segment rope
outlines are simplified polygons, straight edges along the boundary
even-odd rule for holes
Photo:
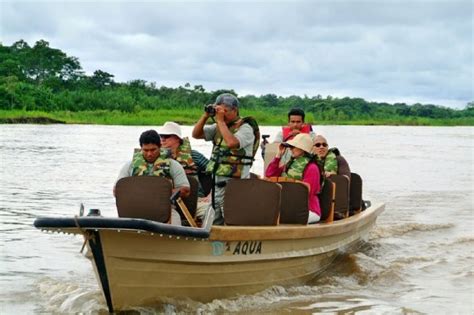
[[[80,226],[78,219],[79,218],[76,214],[74,217],[74,221],[76,226],[80,231],[84,238],[84,241],[82,246],[80,250],[81,255],[82,254],[86,245],[88,241],[93,240],[94,240],[94,236],[90,233],[89,233]]]

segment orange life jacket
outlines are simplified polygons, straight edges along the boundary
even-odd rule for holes
[[[295,136],[291,135],[291,132],[293,130],[286,126],[287,127],[282,127],[283,142],[285,142],[292,139]],[[301,130],[300,128],[300,133],[302,133],[309,134],[312,130],[312,126],[308,124],[303,124]]]

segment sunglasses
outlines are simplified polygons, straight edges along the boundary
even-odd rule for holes
[[[160,138],[165,139],[167,139],[171,137],[173,135],[160,135]]]
[[[328,147],[328,144],[326,143],[316,143],[314,146],[318,148],[322,146],[323,147]]]

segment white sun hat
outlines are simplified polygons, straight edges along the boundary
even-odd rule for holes
[[[182,136],[181,129],[180,125],[174,122],[165,122],[165,123],[161,129],[160,127],[159,134],[166,135],[175,135],[181,139],[182,139]]]
[[[299,133],[301,134],[298,134],[292,139],[284,143],[286,143],[286,144],[300,149],[308,153],[312,153],[313,142],[311,136],[308,134]]]

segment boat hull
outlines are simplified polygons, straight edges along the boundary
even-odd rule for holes
[[[89,241],[94,257],[95,270],[111,310],[121,310],[136,306],[153,305],[171,298],[188,298],[203,302],[257,292],[274,285],[289,285],[303,283],[311,279],[327,268],[340,252],[366,238],[375,223],[376,217],[383,209],[383,205],[375,205],[362,213],[334,223],[303,226],[283,225],[276,227],[213,227],[208,238],[198,238],[130,230],[100,229],[90,232],[94,234]]]

